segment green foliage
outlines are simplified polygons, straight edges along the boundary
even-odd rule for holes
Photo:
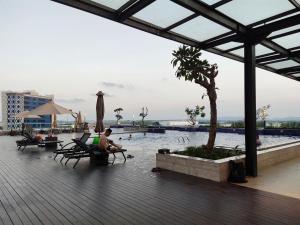
[[[197,120],[197,116],[199,116],[199,114],[202,118],[206,116],[205,115],[204,111],[205,107],[203,106],[200,107],[198,104],[195,108],[196,109],[191,109],[187,107],[185,110],[185,111],[189,118],[188,121],[193,127],[195,125]]]
[[[173,51],[172,56],[173,54],[174,58],[171,62],[174,67],[178,67],[175,74],[178,79],[183,78],[187,81],[194,82],[201,85],[207,89],[210,84],[209,79],[216,77],[218,73],[217,70],[217,64],[212,64],[214,65],[209,64],[207,60],[201,60],[200,58],[201,54],[200,49],[195,47],[191,47],[183,45],[177,51]]]
[[[257,109],[256,112],[256,118],[257,120],[262,119],[260,120],[265,121],[268,116],[269,116],[268,111],[271,107],[271,105],[265,105],[267,106],[263,106]]]
[[[244,121],[234,121],[231,123],[231,127],[234,128],[244,128],[245,124]]]
[[[142,119],[141,123],[143,127],[145,125],[144,122],[145,117],[149,116],[148,115],[148,108],[147,107],[143,107],[141,113],[139,115]]]
[[[300,122],[298,121],[288,121],[286,122],[282,122],[281,121],[280,128],[295,129],[299,129],[300,127]]]
[[[122,110],[123,112],[123,108],[117,108],[113,110],[115,111],[114,112],[117,114],[115,116],[117,120],[117,122],[118,124],[120,120],[124,118],[123,117],[120,113],[121,113]]]
[[[225,158],[239,155],[244,154],[244,152],[240,150],[232,148],[233,149],[216,148],[215,147],[213,151],[207,151],[201,146],[189,146],[183,151],[177,152],[176,154],[189,156],[202,158],[215,160]]]
[[[115,111],[114,112],[118,114],[122,111],[123,111],[123,108],[117,108],[113,110]]]
[[[116,117],[118,121],[124,118],[122,117],[124,116],[117,114],[116,114],[115,117]]]

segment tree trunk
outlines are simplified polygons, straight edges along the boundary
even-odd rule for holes
[[[213,150],[216,136],[217,126],[217,107],[216,102],[217,96],[215,88],[212,89],[207,91],[210,103],[210,125],[209,136],[208,141],[206,147],[207,151],[211,151]]]

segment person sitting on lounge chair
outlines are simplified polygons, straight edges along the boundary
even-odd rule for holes
[[[38,142],[42,142],[43,140],[43,135],[39,134],[37,134],[34,136],[34,140]]]
[[[107,138],[108,137],[109,137],[112,132],[113,131],[109,128],[108,127],[100,136],[99,144],[98,145],[100,150],[105,151],[108,153],[113,152],[122,148],[122,146],[114,143],[113,141]]]

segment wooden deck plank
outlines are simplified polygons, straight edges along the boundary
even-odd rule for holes
[[[132,160],[128,160],[124,165],[120,159],[115,165],[90,167],[88,159],[81,160],[76,169],[72,169],[72,163],[66,167],[60,164],[58,160],[54,161],[52,153],[40,148],[32,147],[23,152],[15,151],[11,136],[6,138],[12,142],[4,140],[0,136],[0,224],[85,224],[131,224],[167,224],[185,224],[276,225],[282,224],[299,225],[300,217],[300,200],[229,184],[221,184],[180,174],[165,171],[158,174],[153,174],[149,171],[154,164],[153,159],[144,158],[138,155]]]
[[[3,186],[4,185],[0,186],[0,198],[7,213],[7,214],[14,225],[23,225],[23,224],[20,217],[17,213],[15,209],[11,204],[9,200],[9,196],[7,196],[5,192],[3,190]]]

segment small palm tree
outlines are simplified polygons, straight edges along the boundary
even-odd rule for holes
[[[139,115],[141,118],[142,116],[142,126],[144,126],[144,120],[146,116],[147,118],[148,114],[148,108],[146,107],[144,107],[143,106],[142,111]]]
[[[115,110],[114,108],[114,112],[117,114],[115,116],[117,120],[117,124],[119,124],[119,121],[124,118],[123,117],[120,113],[121,113],[122,110],[123,112],[123,108],[116,108]]]
[[[189,118],[187,121],[193,126],[195,126],[196,125],[197,117],[198,116],[200,115],[201,117],[205,117],[205,115],[204,111],[205,107],[203,106],[200,107],[198,104],[195,108],[196,109],[191,109],[187,107],[185,110],[185,111]]]
[[[262,106],[262,107],[257,109],[256,114],[256,118],[257,120],[260,119],[263,121],[263,126],[265,129],[266,125],[266,120],[268,116],[269,116],[268,111],[271,107],[271,105],[265,105],[267,106]]]

